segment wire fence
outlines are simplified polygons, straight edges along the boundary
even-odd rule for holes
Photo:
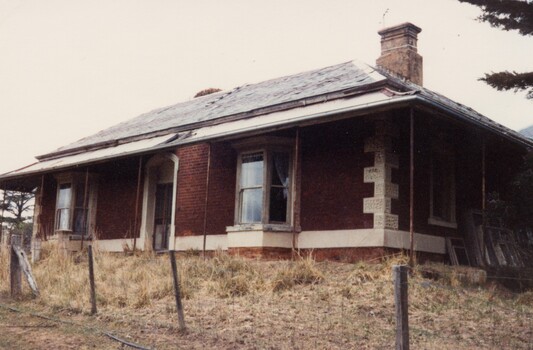
[[[296,262],[254,262],[228,257],[211,258],[205,261],[197,256],[177,260],[186,329],[181,333],[174,297],[171,265],[167,256],[142,255],[134,257],[112,256],[96,253],[95,260],[96,299],[101,328],[110,327],[107,332],[147,348],[173,348],[268,349],[389,349],[395,346],[396,318],[392,272],[389,265],[366,264],[317,263],[312,261]],[[441,278],[428,279],[421,276],[435,272],[422,266],[415,269],[408,281],[409,317],[409,340],[412,348],[431,349],[533,349],[533,290],[519,293],[500,288],[495,284],[472,286],[457,280]],[[87,312],[91,309],[88,284],[88,262],[80,255],[70,268],[64,271],[71,277],[62,277],[63,288],[71,288],[71,293],[79,293],[76,303],[53,300],[51,294],[43,291],[41,303],[52,303],[55,309]],[[526,283],[532,279],[509,276],[488,276],[493,280],[518,279]],[[38,263],[36,267],[38,283],[40,274]]]

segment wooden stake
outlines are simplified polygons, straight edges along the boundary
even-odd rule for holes
[[[88,257],[89,271],[90,289],[91,311],[91,315],[93,315],[97,313],[96,297],[95,286],[94,274],[93,259],[92,245],[88,245]]]
[[[208,146],[208,155],[207,166],[206,187],[205,205],[204,214],[203,236],[203,248],[202,252],[204,260],[206,257],[206,248],[207,226],[207,211],[208,207],[209,185],[210,166],[211,160],[211,143],[209,143]]]
[[[10,287],[11,297],[16,297],[22,294],[21,275],[21,266],[19,262],[19,259],[15,251],[15,245],[11,245],[10,254]]]
[[[408,277],[407,272],[409,267],[405,265],[395,265],[393,268],[394,290],[396,317],[396,350],[409,350],[409,336],[408,313]]]
[[[27,258],[26,254],[22,248],[15,245],[13,245],[12,250],[15,254],[18,260],[18,265],[20,269],[24,272],[25,276],[34,296],[39,296],[39,293],[36,281],[32,274],[31,267]]]
[[[410,253],[409,264],[411,267],[414,266],[414,111],[412,106],[410,109],[410,176],[409,174],[410,182],[410,200],[409,198],[410,206],[409,210],[410,240]]]
[[[185,323],[183,309],[180,292],[179,282],[176,263],[174,250],[169,250],[169,255],[172,271],[176,305],[178,316],[179,327],[180,331],[184,331],[186,327],[185,328]]]

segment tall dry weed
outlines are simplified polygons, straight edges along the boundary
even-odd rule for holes
[[[288,263],[285,268],[280,269],[275,276],[272,285],[272,290],[276,292],[289,289],[296,285],[313,284],[321,282],[324,278],[323,273],[318,269],[317,264],[311,255],[304,258],[299,258],[297,261]]]

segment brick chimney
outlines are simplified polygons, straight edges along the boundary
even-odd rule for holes
[[[411,23],[407,22],[402,24],[380,30],[378,33],[381,37],[381,55],[376,61],[377,66],[381,67],[414,83],[420,85],[423,83],[423,59],[417,52],[417,36],[421,29]]]

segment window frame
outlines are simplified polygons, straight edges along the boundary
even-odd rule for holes
[[[56,176],[57,184],[57,189],[54,222],[54,234],[58,232],[66,232],[80,236],[83,234],[86,239],[90,237],[93,230],[96,208],[96,185],[95,175],[89,174],[88,179],[87,198],[84,200],[86,203],[85,233],[76,232],[74,231],[76,210],[80,210],[80,207],[76,205],[77,199],[76,199],[79,186],[83,186],[83,190],[85,188],[86,174],[76,173],[64,173]],[[70,203],[68,203],[68,207],[62,208],[58,208],[59,201],[59,197],[61,186],[66,184],[70,185]],[[69,209],[69,217],[68,228],[59,228],[60,220],[59,222],[58,210]]]
[[[438,226],[457,229],[456,212],[456,173],[455,154],[453,146],[448,142],[439,139],[434,142],[431,155],[429,173],[430,171],[429,182],[429,213],[428,224]],[[446,209],[450,212],[449,217],[443,217],[436,215],[435,210],[435,164],[438,161],[446,165],[448,172],[443,175],[447,177],[448,188],[446,188],[446,196],[450,206]]]
[[[233,144],[238,152],[237,159],[236,185],[234,227],[248,227],[252,226],[270,230],[289,230],[293,226],[294,198],[294,144],[293,139],[277,137],[259,137],[242,141]],[[244,222],[241,220],[242,216],[242,190],[241,183],[243,156],[262,153],[263,159],[263,181],[261,186],[262,192],[262,199],[261,218],[260,222]],[[287,197],[286,222],[274,221],[270,221],[270,194],[272,186],[272,171],[274,164],[273,153],[286,153],[288,156],[288,174],[289,182],[287,186]]]

